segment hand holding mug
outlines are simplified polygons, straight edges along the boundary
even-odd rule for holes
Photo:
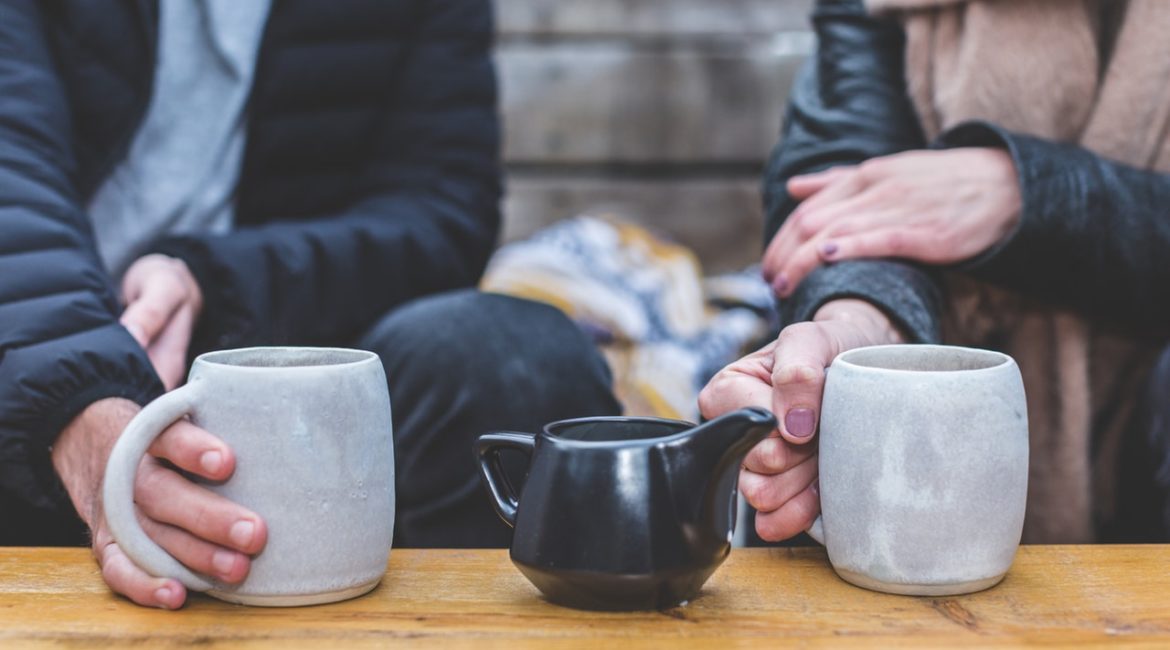
[[[102,504],[112,539],[133,562],[155,576],[164,576],[229,602],[269,606],[289,606],[331,602],[364,594],[376,586],[385,572],[394,521],[394,470],[391,414],[385,373],[378,355],[365,351],[323,348],[253,348],[205,353],[195,360],[187,384],[153,401],[129,423],[110,453],[102,487]],[[149,453],[176,430],[192,433],[197,427],[179,427],[185,417],[229,443],[239,462],[230,478],[201,486],[220,503],[236,502],[261,514],[268,529],[267,541],[242,580],[229,581],[216,571],[201,570],[206,565],[193,565],[147,529],[136,515],[136,486],[143,481],[143,467],[151,477]],[[195,508],[194,515],[205,517],[215,513]],[[175,508],[191,508],[193,504],[179,502]]]
[[[151,539],[189,568],[233,585],[247,577],[253,555],[263,548],[268,532],[262,517],[190,481],[174,468],[213,482],[230,478],[236,466],[233,451],[221,440],[185,420],[179,420],[158,437],[140,463],[133,489],[139,524]],[[175,609],[185,602],[186,588],[177,580],[152,576],[128,558],[111,536],[99,494],[109,453],[119,433],[141,409],[131,401],[113,398],[97,401],[71,422],[56,440],[51,458],[78,512],[91,528],[94,554],[111,589],[141,605]]]
[[[753,406],[768,409],[776,415],[781,425],[746,456],[739,486],[746,500],[757,510],[756,529],[762,539],[779,542],[809,528],[819,511],[817,488],[817,444],[812,444],[819,417],[826,368],[840,352],[857,347],[900,342],[902,337],[883,312],[866,302],[854,299],[843,299],[824,304],[811,321],[787,326],[775,341],[724,368],[708,383],[699,396],[700,410],[705,418],[711,419],[736,409]]]

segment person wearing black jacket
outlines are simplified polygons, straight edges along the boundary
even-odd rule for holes
[[[1127,165],[1075,142],[1097,126],[1071,100],[1044,117],[1048,124],[1072,123],[1066,134],[1036,137],[978,117],[928,130],[931,86],[908,86],[909,67],[922,50],[910,50],[910,32],[898,18],[922,12],[917,28],[953,25],[951,33],[933,32],[939,38],[977,39],[976,31],[998,16],[1034,10],[1042,3],[818,0],[812,18],[819,42],[791,91],[781,139],[765,173],[766,243],[763,266],[788,324],[768,346],[726,367],[702,392],[699,405],[706,418],[749,404],[773,409],[781,422],[777,435],[760,444],[746,459],[739,487],[756,510],[755,530],[764,541],[786,540],[806,529],[819,512],[815,435],[826,368],[838,352],[860,346],[901,342],[942,343],[949,298],[944,274],[961,274],[1048,308],[1067,310],[1091,324],[1088,331],[1120,331],[1132,340],[1164,346],[1170,331],[1170,218],[1170,176],[1151,163],[1167,152],[1158,120],[1167,107],[1136,102],[1140,111],[1116,101],[1120,113],[1143,115],[1151,134],[1128,140],[1144,151],[1164,152]],[[1139,66],[1161,60],[1148,54],[1125,60],[1125,46],[1162,47],[1166,12],[1153,3],[1107,3],[1050,3],[1039,11],[1077,12],[1092,7],[1084,42],[1100,46],[1099,54],[1045,20],[1005,22],[985,40],[991,46],[979,57],[930,60],[937,70],[956,59],[968,65],[928,78],[941,85],[965,75],[975,77],[1001,60],[999,84],[1010,83],[1016,71],[1052,64],[1045,33],[1073,43],[1069,59],[1088,63],[1032,80],[1017,91],[1022,113],[1064,87],[1064,79],[1099,73],[1109,82],[1128,76],[1127,90],[1142,89]],[[1170,512],[1160,505],[1170,484],[1170,446],[1163,394],[1153,397],[1153,410],[1129,437],[1145,475],[1142,497],[1154,502],[1137,537],[1163,539],[1170,533]],[[1163,354],[1151,383],[1156,389],[1170,384],[1170,359]],[[1050,376],[1046,384],[1028,386],[1029,400],[1065,386]],[[1099,111],[1108,93],[1091,84],[1087,102]],[[1053,529],[1051,541],[1067,541],[1085,532]],[[1133,130],[1114,124],[1113,141],[1134,135]],[[935,88],[934,107],[954,99]],[[909,11],[892,15],[871,9],[891,6]],[[1097,438],[1082,450],[1102,451]],[[1034,452],[1033,465],[1052,461]],[[1070,492],[1053,499],[1079,500]],[[1142,18],[1139,9],[1160,19]],[[1076,473],[1072,466],[1053,470]]]
[[[604,361],[567,318],[549,306],[472,291],[497,240],[500,194],[496,89],[489,48],[494,37],[488,0],[274,0],[254,24],[255,58],[233,69],[229,64],[212,87],[236,104],[235,122],[216,123],[229,101],[193,115],[194,109],[164,115],[182,91],[159,83],[161,66],[185,65],[186,52],[171,53],[200,26],[192,22],[166,26],[182,3],[0,0],[0,544],[92,544],[107,583],[140,604],[174,608],[185,598],[181,584],[147,575],[134,566],[108,537],[101,514],[100,486],[108,448],[140,407],[181,381],[189,360],[202,351],[259,345],[353,345],[379,352],[386,367],[394,415],[398,513],[394,543],[408,546],[506,546],[510,531],[496,518],[479,486],[471,452],[473,437],[489,429],[536,430],[544,421],[574,416],[617,413]],[[257,515],[197,488],[177,470],[221,480],[233,471],[234,457],[221,441],[188,422],[174,424],[153,446],[134,492],[147,532],[195,571],[236,582],[246,576],[250,555],[264,547],[265,523]],[[108,223],[90,221],[123,175],[147,178],[158,169],[133,167],[137,160],[157,160],[160,144],[192,123],[244,142],[236,157],[238,173],[211,165],[206,170],[223,191],[206,211],[232,216],[215,227],[167,227],[151,237],[135,236],[123,262],[111,263],[109,222],[122,237],[157,216],[135,213],[115,197]],[[222,13],[253,10],[231,3],[188,5],[204,14],[212,30]],[[184,166],[208,153],[197,145],[166,162]],[[217,55],[227,62],[240,51],[238,40],[224,39]],[[183,199],[186,212],[211,190],[197,186]],[[191,74],[205,74],[207,66],[186,65]]]

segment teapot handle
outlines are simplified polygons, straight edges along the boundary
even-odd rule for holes
[[[505,523],[514,528],[519,501],[514,489],[503,470],[499,454],[501,450],[510,448],[523,452],[531,459],[535,444],[535,436],[530,434],[507,432],[497,432],[481,435],[476,442],[475,449],[479,465],[481,478],[492,497],[492,503],[497,513]]]

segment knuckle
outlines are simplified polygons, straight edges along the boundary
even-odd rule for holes
[[[202,502],[193,506],[189,515],[190,519],[189,527],[185,526],[192,534],[205,539],[222,537],[227,538],[226,530],[221,533],[220,518],[210,505]]]
[[[806,491],[790,501],[788,507],[788,513],[790,520],[798,530],[803,530],[812,524],[819,512],[819,504],[810,492]]]
[[[780,513],[771,513],[767,516],[757,516],[756,523],[757,533],[764,541],[775,542],[781,541],[791,536],[790,528],[782,518],[776,515]]]
[[[815,236],[820,230],[819,225],[817,220],[811,217],[809,213],[798,215],[795,225],[796,231],[802,240],[806,240]]]
[[[819,324],[809,321],[792,324],[782,329],[777,338],[778,346],[782,347],[788,344],[803,342],[807,342],[810,338],[817,338],[823,335]]]
[[[150,463],[145,466],[141,466],[136,478],[134,491],[135,501],[142,505],[148,505],[154,502],[156,494],[165,489],[166,479],[165,470]]]
[[[732,388],[733,381],[724,370],[714,376],[698,394],[698,404],[700,412],[705,416],[709,418],[720,414],[726,396]]]
[[[757,445],[754,451],[756,464],[767,471],[778,473],[786,470],[788,462],[788,453],[781,438],[770,438]]]
[[[709,419],[716,415],[715,409],[716,407],[716,399],[714,392],[716,389],[715,383],[718,377],[706,385],[700,392],[697,399],[697,404],[700,412],[704,417]]]
[[[802,385],[813,386],[823,382],[825,374],[825,368],[803,363],[791,363],[778,366],[773,373],[773,385],[777,387]]]
[[[912,189],[910,184],[904,179],[900,177],[886,177],[872,189],[877,197],[885,201],[897,200],[903,198]]]
[[[754,508],[761,510],[765,509],[761,501],[761,486],[759,482],[755,480],[745,480],[741,479],[739,489],[745,500]]]
[[[943,251],[952,250],[958,247],[963,243],[958,233],[950,229],[941,229],[933,233],[933,241],[932,246],[934,250]]]
[[[857,166],[857,176],[864,181],[872,181],[883,174],[885,167],[885,161],[879,158],[864,161]]]
[[[145,323],[148,327],[156,328],[166,319],[166,315],[162,309],[156,304],[153,303],[149,304],[142,304],[138,312],[138,316],[141,322]]]
[[[904,253],[907,247],[907,240],[905,234],[898,231],[889,232],[885,237],[885,245],[890,254],[895,255],[899,255]]]

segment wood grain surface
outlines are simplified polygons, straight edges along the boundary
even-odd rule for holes
[[[0,648],[178,648],[359,648],[395,646],[505,648],[618,647],[1015,647],[1024,645],[1170,647],[1170,546],[1024,546],[1002,585],[981,593],[956,598],[920,598],[884,595],[852,587],[834,576],[821,549],[736,549],[695,601],[684,607],[659,612],[609,613],[575,611],[546,603],[499,550],[394,550],[384,582],[368,596],[338,604],[292,609],[248,608],[195,595],[181,612],[142,609],[108,593],[86,549],[0,549]]]

